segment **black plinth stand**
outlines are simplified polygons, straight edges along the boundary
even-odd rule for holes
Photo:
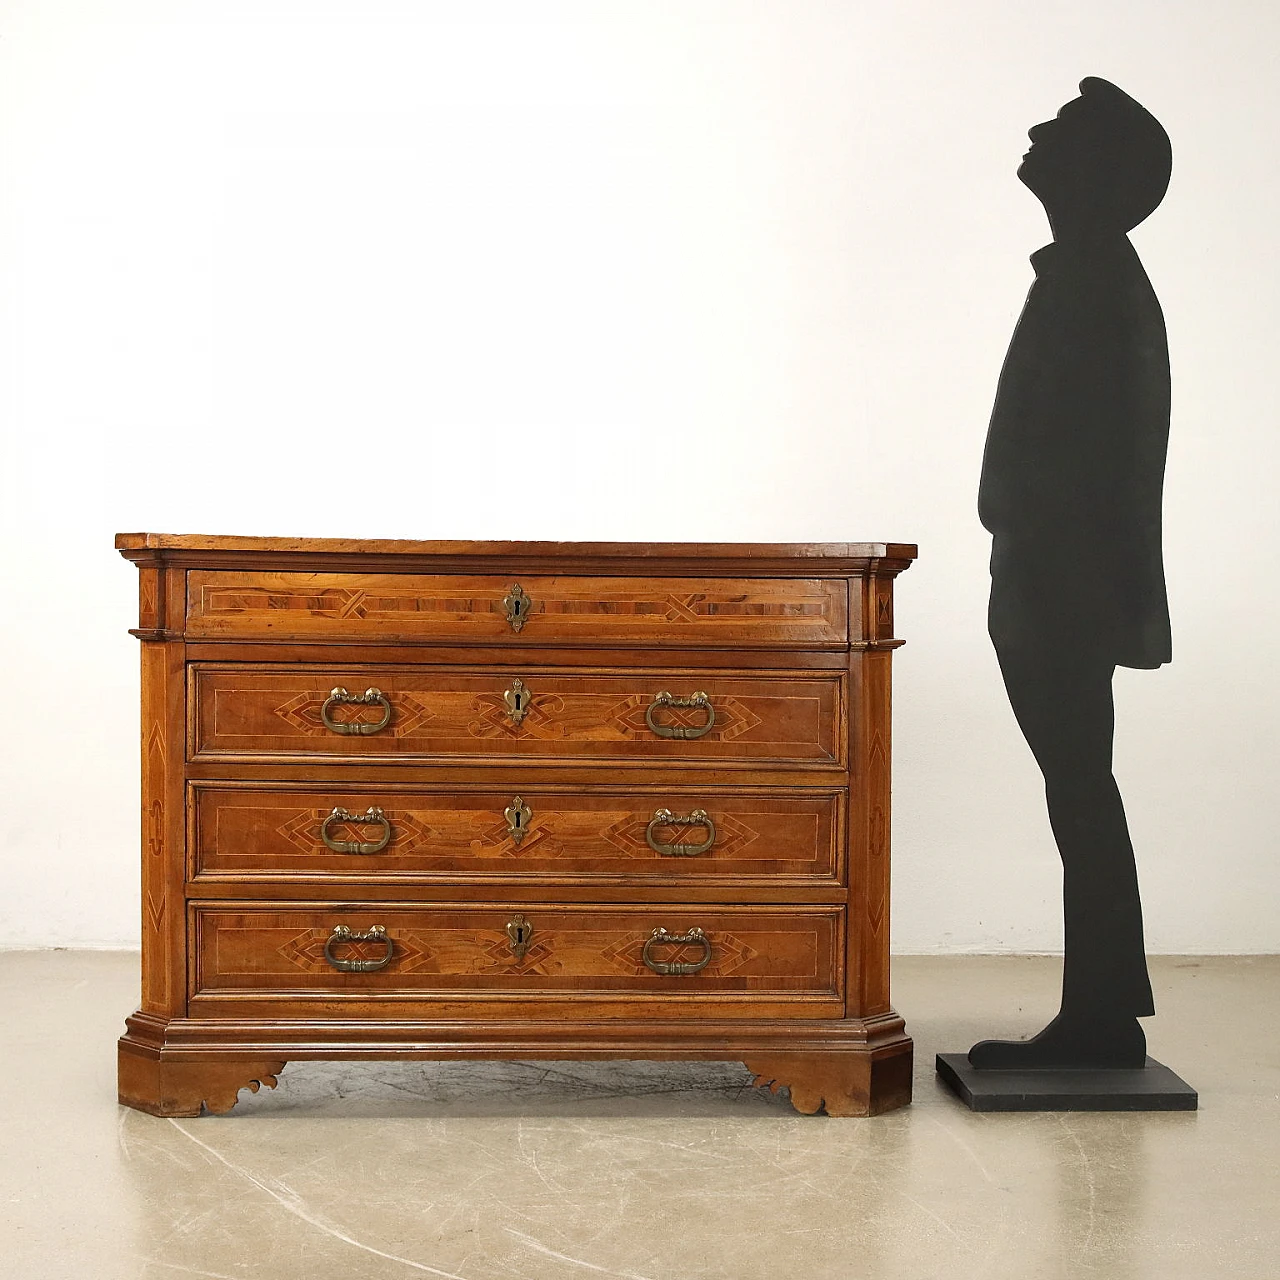
[[[1024,1071],[979,1070],[970,1065],[965,1053],[943,1053],[936,1056],[936,1069],[939,1076],[972,1111],[1194,1111],[1198,1104],[1198,1093],[1168,1068],[1148,1056],[1142,1069],[1044,1069]]]

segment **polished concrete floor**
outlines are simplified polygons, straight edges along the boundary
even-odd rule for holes
[[[230,1115],[169,1122],[116,1106],[113,1043],[136,1000],[136,956],[120,953],[0,953],[0,998],[4,1019],[0,1184],[0,1275],[17,1280],[137,1280],[195,1276],[258,1280],[397,1280],[420,1275],[472,1280],[625,1277],[629,1280],[968,1279],[1269,1280],[1280,1275],[1280,958],[1157,959],[1152,965],[1161,1016],[1147,1024],[1151,1051],[1201,1091],[1198,1114],[972,1115],[936,1083],[934,1052],[964,1048],[979,1035],[1030,1032],[1055,1008],[1056,967],[1053,961],[1011,958],[905,958],[896,962],[895,1000],[917,1041],[916,1102],[908,1109],[869,1121],[796,1116],[785,1099],[752,1088],[738,1064],[292,1064],[275,1092],[246,1093]]]

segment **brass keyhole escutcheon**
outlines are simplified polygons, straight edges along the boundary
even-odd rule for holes
[[[521,961],[527,952],[534,931],[533,926],[523,915],[516,915],[506,924],[506,932],[516,959]]]
[[[515,632],[519,633],[533,610],[533,601],[517,582],[500,602],[505,616]]]
[[[509,717],[515,725],[520,725],[531,706],[532,698],[531,692],[521,679],[514,678],[510,687],[505,691],[503,697]]]
[[[518,794],[504,811],[504,816],[506,820],[509,834],[514,842],[519,845],[527,833],[532,820],[532,811],[523,801]]]

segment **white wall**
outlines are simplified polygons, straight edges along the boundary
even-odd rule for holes
[[[1175,142],[1175,177],[1166,205],[1135,237],[1168,316],[1176,390],[1165,521],[1176,662],[1158,673],[1120,672],[1117,764],[1139,853],[1152,951],[1278,950],[1276,840],[1277,443],[1272,369],[1277,336],[1277,5],[1243,0],[1074,0],[1069,4],[749,0],[337,3],[36,0],[5,5],[0,23],[0,391],[4,420],[4,792],[0,943],[133,946],[137,933],[135,572],[110,547],[115,530],[481,538],[919,541],[922,559],[899,583],[894,936],[898,951],[1053,949],[1060,934],[1056,865],[1032,765],[1007,709],[984,631],[987,544],[973,507],[993,384],[1045,230],[1038,206],[1013,178],[1028,126],[1052,114],[1088,73],[1112,78],[1160,115]]]

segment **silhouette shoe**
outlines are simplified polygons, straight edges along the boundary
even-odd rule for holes
[[[983,1070],[1103,1069],[1141,1069],[1147,1060],[1145,1035],[1136,1017],[1067,1017],[1060,1013],[1045,1029],[1031,1039],[1023,1041],[986,1040],[975,1044],[967,1055],[970,1066]]]

